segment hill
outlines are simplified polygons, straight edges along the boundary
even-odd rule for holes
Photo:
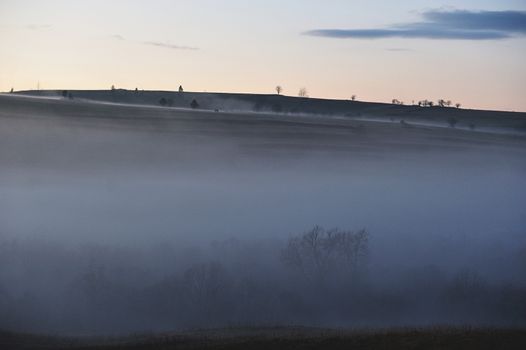
[[[227,93],[151,91],[116,89],[114,90],[67,90],[73,99],[83,99],[110,103],[161,106],[168,108],[190,108],[193,100],[197,101],[199,109],[223,111],[254,112],[289,114],[299,114],[342,117],[390,122],[414,123],[430,126],[440,126],[444,127],[453,126],[459,128],[512,133],[526,133],[526,113],[464,109],[449,107],[421,107],[413,105],[403,105],[369,102],[294,97],[278,95]],[[19,91],[14,94],[54,98],[62,98],[64,90],[41,90],[37,91]]]

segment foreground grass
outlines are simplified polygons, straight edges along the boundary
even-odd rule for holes
[[[148,349],[526,349],[526,330],[477,329],[463,328],[399,329],[398,330],[366,331],[332,330],[309,328],[233,328],[228,329],[186,332],[182,333],[133,336],[118,338],[66,338],[12,333],[0,331],[0,349],[18,350],[23,349],[83,349],[87,350]]]

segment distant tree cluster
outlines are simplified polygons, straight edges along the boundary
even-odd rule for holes
[[[303,87],[302,89],[301,87],[298,93],[298,96],[304,98],[308,97],[308,93],[306,88]]]
[[[332,274],[337,271],[345,270],[350,272],[358,266],[368,254],[368,240],[369,234],[365,229],[357,231],[345,231],[337,229],[333,229],[327,230],[319,226],[315,227],[301,235],[290,238],[286,247],[282,252],[282,259],[289,266],[304,274],[306,277],[314,279],[322,279]]]
[[[434,102],[426,99],[424,100],[418,101],[418,106],[425,107],[432,107],[434,106]]]
[[[437,102],[438,106],[443,107],[450,107],[452,103],[450,100],[439,99]]]
[[[451,100],[438,99],[436,103],[436,104],[433,101],[425,99],[425,100],[418,101],[418,106],[425,107],[431,107],[435,106],[442,107],[451,107],[453,104]],[[460,103],[456,103],[454,106],[458,108],[462,107]]]

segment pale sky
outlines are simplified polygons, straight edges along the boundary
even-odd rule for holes
[[[108,89],[112,85],[123,88],[175,90],[181,83],[187,91],[274,93],[274,87],[279,84],[287,95],[296,95],[301,87],[306,87],[311,97],[348,99],[354,93],[360,100],[390,102],[394,97],[409,104],[413,100],[442,98],[462,103],[464,107],[526,111],[526,0],[462,0],[458,1],[412,0],[325,0],[264,0],[248,1],[238,0],[130,1],[116,0],[57,1],[0,0],[0,91],[36,89],[38,83],[42,89]]]

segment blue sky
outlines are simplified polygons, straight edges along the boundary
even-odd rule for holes
[[[48,1],[0,0],[0,90],[36,88],[38,82],[42,88],[107,88],[113,84],[122,88],[175,89],[181,84],[188,90],[272,93],[277,84],[283,85],[285,94],[296,95],[300,87],[306,87],[311,97],[348,98],[355,93],[360,100],[387,101],[396,98],[410,104],[412,100],[445,98],[462,103],[465,107],[516,110],[526,110],[526,69],[523,63],[526,51],[526,35],[522,31],[522,12],[526,11],[526,1],[370,1],[276,1],[206,0],[184,1]],[[451,14],[480,14],[479,11],[492,11],[497,17],[451,17]],[[510,24],[518,13],[517,26]],[[498,16],[503,11],[511,16]]]

